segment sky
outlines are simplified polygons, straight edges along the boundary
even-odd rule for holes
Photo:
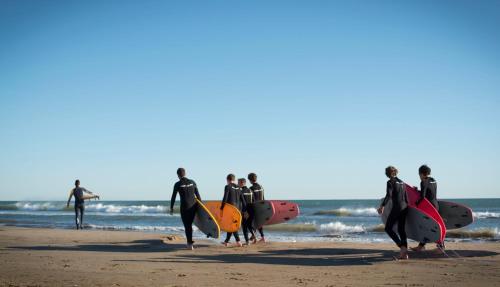
[[[170,200],[178,166],[186,167],[189,177],[197,182],[202,198],[213,199],[222,198],[226,175],[231,172],[242,178],[250,172],[257,173],[269,199],[352,199],[381,198],[385,193],[385,166],[394,164],[400,171],[400,178],[413,185],[419,185],[418,166],[428,163],[438,183],[438,197],[451,198],[500,197],[500,20],[500,1],[99,1],[0,0],[0,200],[65,200],[75,179],[80,179],[83,186],[109,200]]]

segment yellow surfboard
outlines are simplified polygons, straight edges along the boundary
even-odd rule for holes
[[[194,221],[195,226],[202,232],[209,237],[215,238],[219,238],[220,234],[220,229],[218,224],[215,218],[211,213],[207,207],[200,200],[196,199],[199,207],[197,210]]]
[[[221,230],[228,232],[237,232],[241,225],[242,221],[242,217],[241,213],[238,208],[230,204],[226,203],[223,210],[220,209],[222,202],[218,201],[207,201],[203,203],[215,218]]]

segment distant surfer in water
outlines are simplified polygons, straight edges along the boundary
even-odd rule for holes
[[[239,185],[234,184],[235,178],[235,174],[229,174],[226,178],[227,184],[224,190],[224,195],[221,206],[221,213],[226,203],[230,204],[236,207],[241,211],[242,211],[246,208],[246,204],[245,199],[242,194]],[[242,247],[239,236],[238,231],[234,232],[227,232],[226,240],[222,243],[226,246],[228,246],[232,234],[235,238],[237,247]]]
[[[379,214],[383,213],[385,206],[390,198],[392,201],[392,208],[386,222],[385,229],[386,232],[400,249],[400,253],[398,259],[408,259],[407,242],[407,237],[405,229],[405,225],[407,213],[408,201],[406,192],[404,187],[404,183],[397,177],[398,171],[395,167],[389,166],[385,169],[385,173],[388,178],[386,190],[386,195],[380,206],[377,210]],[[398,235],[393,230],[393,226],[398,222]]]
[[[75,197],[74,209],[75,211],[75,219],[76,229],[83,229],[83,219],[85,207],[84,204],[84,193],[90,194],[95,196],[90,198],[95,198],[99,199],[99,196],[94,194],[86,189],[82,187],[80,187],[80,181],[77,179],[75,182],[75,188],[71,189],[69,197],[67,203],[67,207],[69,207],[70,202],[73,196]]]
[[[421,165],[418,171],[421,180],[419,194],[420,192],[420,197],[416,204],[418,206],[422,200],[426,199],[435,207],[437,211],[439,211],[439,207],[437,199],[437,183],[435,179],[430,176],[431,172],[431,168],[426,165]],[[420,242],[418,246],[410,249],[418,252],[425,249],[425,242]],[[440,243],[439,242],[437,246],[440,250],[444,249],[444,242]]]
[[[253,218],[254,218],[253,213],[252,205],[254,201],[254,196],[252,191],[246,185],[246,179],[241,177],[238,181],[238,185],[241,189],[241,192],[245,200],[246,204],[246,209],[243,213],[242,228],[246,244],[249,245],[249,240],[248,233],[251,233],[253,239],[253,243],[256,243],[255,234],[252,226]]]
[[[170,210],[170,214],[173,215],[173,210],[177,194],[179,194],[180,198],[180,208],[181,218],[184,226],[187,242],[187,248],[190,250],[194,250],[192,236],[193,231],[192,226],[198,207],[197,198],[201,201],[201,197],[200,197],[196,183],[193,180],[186,178],[186,172],[184,168],[177,168],[177,175],[179,180],[174,186],[172,195],[171,199]]]
[[[262,186],[258,183],[257,182],[257,176],[255,173],[251,173],[247,175],[250,182],[252,185],[250,188],[252,191],[254,195],[254,201],[261,201],[265,200],[264,197],[264,190]],[[259,241],[266,243],[264,233],[262,226],[258,230],[260,234],[261,237]],[[256,240],[255,236],[250,240]]]

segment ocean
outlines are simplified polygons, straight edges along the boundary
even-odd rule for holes
[[[267,239],[273,241],[353,241],[376,242],[390,242],[388,236],[384,233],[380,218],[375,210],[380,200],[289,200],[299,204],[301,214],[295,219],[283,224],[264,227]],[[183,228],[179,214],[168,215],[169,201],[91,201],[86,203],[84,225],[86,229],[107,230],[121,230],[149,232],[171,234],[183,234]],[[63,201],[0,201],[0,225],[9,226],[54,228],[69,229],[74,228],[74,214],[72,203],[68,209]],[[466,205],[473,209],[475,222],[467,227],[457,230],[450,231],[447,236],[448,241],[500,241],[500,199],[446,199]],[[194,237],[205,238],[203,234],[195,228]]]

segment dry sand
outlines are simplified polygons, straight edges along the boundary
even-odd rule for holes
[[[465,286],[500,286],[500,243],[450,243],[447,247],[453,257],[436,256],[429,252],[421,254],[411,254],[412,259],[408,261],[392,261],[396,250],[392,244],[370,244],[325,242],[303,243],[269,243],[240,248],[227,248],[213,241],[199,240],[197,249],[193,251],[184,250],[185,244],[183,238],[174,238],[159,234],[115,231],[35,229],[8,227],[0,227],[0,286],[250,286]]]

